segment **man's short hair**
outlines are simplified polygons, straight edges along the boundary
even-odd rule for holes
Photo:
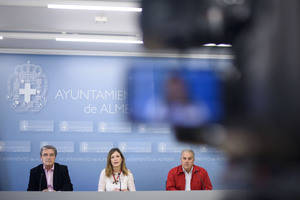
[[[195,157],[195,155],[193,150],[191,149],[185,149],[181,151],[181,157],[184,152],[188,152],[192,154],[194,159]]]
[[[54,146],[50,145],[46,145],[42,147],[41,146],[40,155],[41,156],[42,156],[42,152],[47,149],[51,149],[54,150],[55,156],[56,158],[57,154],[57,150]]]

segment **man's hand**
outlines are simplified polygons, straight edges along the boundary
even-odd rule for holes
[[[41,192],[56,192],[56,190],[51,190],[45,189]]]
[[[125,192],[129,190],[126,189],[121,189],[121,191]],[[115,187],[114,191],[120,191],[120,189],[116,188]]]

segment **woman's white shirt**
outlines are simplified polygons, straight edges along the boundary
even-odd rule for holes
[[[98,186],[98,191],[110,191],[119,190],[121,185],[121,190],[127,189],[129,191],[136,191],[134,181],[133,175],[128,169],[128,174],[127,176],[122,173],[120,174],[119,181],[116,183],[114,183],[115,181],[113,176],[107,177],[105,173],[105,169],[103,169],[100,174]],[[117,180],[118,175],[116,172],[114,175]]]

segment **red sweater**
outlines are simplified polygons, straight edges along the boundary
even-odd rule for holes
[[[194,165],[193,168],[191,182],[191,190],[212,190],[212,185],[209,177],[207,172],[204,168]],[[166,186],[166,190],[185,190],[185,183],[186,185],[185,178],[185,174],[183,170],[181,165],[174,168],[169,171]]]

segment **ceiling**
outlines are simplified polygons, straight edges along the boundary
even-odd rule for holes
[[[68,50],[91,51],[136,51],[141,49],[141,45],[133,44],[118,44],[96,43],[63,42],[55,41],[55,37],[62,35],[79,35],[82,37],[96,37],[104,35],[115,36],[124,36],[141,37],[140,30],[138,24],[140,13],[134,12],[118,12],[104,11],[82,10],[48,9],[46,4],[52,4],[56,3],[67,4],[98,5],[103,1],[72,1],[66,0],[62,1],[44,0],[0,0],[0,34],[3,36],[3,40],[0,40],[0,49],[30,49],[53,50]],[[119,4],[126,5],[135,5],[139,6],[139,2],[135,1],[123,1]],[[104,22],[96,22],[96,18],[104,19]],[[114,1],[109,1],[113,3],[119,3]]]
[[[105,43],[79,42],[63,42],[54,40],[56,37],[75,36],[97,38],[105,36],[114,37],[125,37],[136,38],[142,41],[142,35],[139,26],[139,18],[142,12],[126,12],[106,11],[84,10],[51,9],[46,7],[49,4],[64,4],[81,5],[98,6],[104,4],[111,4],[121,6],[140,7],[140,0],[105,1],[91,0],[88,1],[80,0],[0,0],[0,36],[4,36],[0,43],[0,52],[5,53],[30,53],[55,54],[104,55],[102,54],[129,55],[135,55],[149,53],[155,53],[144,48],[142,44],[127,44]],[[190,52],[188,57],[199,56],[199,54],[203,54],[203,50],[198,50]],[[174,51],[164,51],[156,52],[158,57],[163,53],[168,56],[174,56]],[[224,54],[224,49],[222,52],[217,54]]]

